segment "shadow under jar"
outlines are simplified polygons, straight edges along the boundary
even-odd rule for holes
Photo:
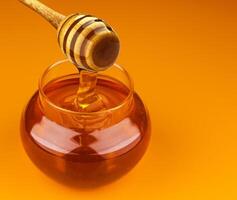
[[[79,112],[73,109],[72,105],[79,86],[80,77],[76,68],[69,61],[64,60],[56,63],[48,68],[42,76],[39,82],[39,89],[33,96],[28,103],[23,113],[21,123],[21,136],[24,147],[28,155],[35,164],[40,169],[49,176],[64,184],[75,187],[96,187],[110,182],[120,177],[133,168],[144,154],[147,148],[150,136],[150,122],[148,113],[142,101],[133,89],[133,85],[129,76],[125,69],[117,65],[113,66],[107,70],[97,74],[96,92],[108,101],[105,104],[105,108],[95,112]]]

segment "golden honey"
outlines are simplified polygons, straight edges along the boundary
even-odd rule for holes
[[[89,99],[94,97],[94,101],[89,102],[95,106],[85,105],[88,109],[78,108],[78,101],[75,101],[79,95],[83,102],[82,94],[87,95],[88,91],[80,92],[80,82],[82,77],[77,73],[56,77],[46,83],[41,85],[39,89],[30,100],[23,114],[21,126],[21,133],[22,139],[26,152],[34,163],[44,172],[51,177],[61,182],[72,186],[89,187],[98,186],[107,183],[120,177],[133,168],[143,155],[147,147],[150,136],[150,123],[148,115],[143,103],[137,94],[133,92],[132,88],[114,77],[102,74],[98,74],[96,78],[96,84],[92,84],[92,94]],[[85,87],[85,79],[81,87]]]

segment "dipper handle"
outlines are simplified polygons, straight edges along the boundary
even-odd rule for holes
[[[42,3],[36,0],[18,0],[39,14],[43,17],[49,22],[57,29],[62,21],[65,19],[65,16],[52,9],[48,7]]]

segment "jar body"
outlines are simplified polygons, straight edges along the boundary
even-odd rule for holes
[[[127,116],[108,127],[99,129],[88,133],[82,133],[80,128],[63,126],[63,123],[57,123],[53,118],[48,116],[43,107],[38,90],[30,100],[22,116],[21,125],[21,136],[24,148],[31,159],[39,169],[51,177],[65,184],[82,187],[92,187],[102,185],[120,177],[133,168],[142,157],[147,149],[150,137],[150,122],[148,113],[142,101],[136,93],[133,94],[133,103]]]

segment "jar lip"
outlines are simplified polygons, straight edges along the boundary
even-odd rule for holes
[[[130,76],[126,69],[119,65],[115,63],[112,67],[116,67],[117,68],[124,73],[128,81],[129,87],[128,85],[129,92],[125,99],[119,104],[115,106],[104,110],[93,112],[87,112],[75,111],[64,108],[61,107],[52,102],[45,93],[43,89],[43,81],[46,75],[55,67],[61,64],[68,62],[71,62],[67,59],[59,61],[58,61],[46,68],[46,69],[41,76],[38,83],[39,91],[40,94],[45,100],[49,105],[62,112],[63,112],[76,115],[93,115],[104,114],[108,112],[112,112],[117,110],[123,107],[129,100],[133,95],[134,91],[134,88],[133,81]]]

